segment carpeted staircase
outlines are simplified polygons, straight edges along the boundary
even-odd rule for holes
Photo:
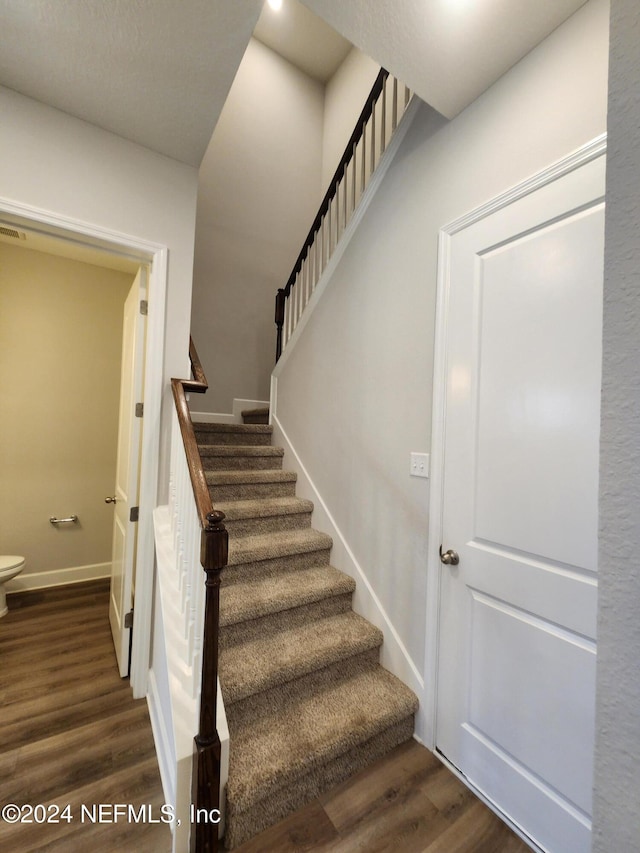
[[[311,528],[312,503],[295,497],[296,475],[282,470],[283,449],[271,447],[271,427],[267,425],[194,424],[214,507],[225,512],[229,537],[229,564],[223,573],[220,611],[220,677],[230,732],[230,768],[227,788],[225,845],[232,849],[412,736],[418,700],[406,686],[379,665],[380,631],[350,609],[355,581],[329,564],[332,538]]]

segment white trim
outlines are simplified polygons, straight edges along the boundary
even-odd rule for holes
[[[132,641],[130,682],[135,699],[146,696],[151,642],[151,617],[154,563],[154,545],[152,513],[157,497],[159,462],[161,402],[164,379],[163,372],[165,341],[165,311],[168,276],[168,248],[131,235],[107,229],[36,207],[17,203],[0,196],[0,215],[5,219],[21,220],[33,229],[35,223],[45,233],[90,247],[110,252],[151,265],[149,279],[147,329],[145,347],[145,388],[144,395],[145,415],[143,429],[140,476],[140,518],[138,531],[135,618]]]
[[[140,458],[139,515],[136,561],[135,592],[134,604],[135,614],[131,648],[130,681],[134,698],[142,698],[147,694],[148,676],[150,667],[155,554],[153,512],[157,501],[159,473],[161,406],[164,381],[163,370],[165,343],[165,312],[168,275],[168,249],[164,247],[157,250],[150,270],[147,295],[148,307],[145,347],[144,408],[142,443]]]
[[[491,215],[497,211],[551,183],[587,163],[597,158],[606,152],[607,134],[603,133],[596,138],[570,154],[473,210],[444,226],[441,231],[451,236],[456,233]]]
[[[111,573],[111,562],[106,563],[92,564],[47,571],[21,574],[5,584],[7,594],[31,590],[36,590],[72,584],[76,584],[99,579],[109,578]]]
[[[232,413],[216,413],[191,411],[192,419],[197,422],[206,423],[218,423],[239,424],[243,424],[242,414],[242,410],[260,408],[270,406],[268,401],[240,399],[234,399],[232,406]]]
[[[153,669],[149,672],[147,702],[158,763],[165,802],[175,808],[176,794],[175,757],[171,749],[172,740],[169,735],[165,718],[162,712],[162,706]]]
[[[388,170],[422,103],[418,97],[414,96],[408,106],[393,136],[381,157],[369,183],[365,188],[358,205],[322,273],[309,300],[304,309],[293,333],[287,342],[282,354],[274,369],[276,377],[281,372],[326,288],[331,280],[338,265],[371,202],[375,196]]]
[[[434,751],[436,739],[435,724],[436,720],[440,607],[440,582],[442,565],[438,553],[442,531],[444,475],[447,349],[448,339],[448,311],[450,280],[450,243],[453,235],[592,161],[606,153],[607,137],[606,132],[573,152],[491,200],[441,228],[439,235],[434,354],[434,377],[433,392],[429,534],[427,572],[427,602],[425,644],[425,689],[423,699],[426,737],[425,744]]]
[[[297,495],[314,501],[313,527],[330,535],[333,539],[331,558],[332,565],[354,578],[356,582],[353,605],[354,610],[374,624],[383,632],[384,638],[381,654],[382,665],[403,681],[419,696],[424,692],[424,683],[418,668],[412,660],[399,635],[345,538],[278,419],[276,411],[272,410],[272,419],[274,444],[284,446],[286,465],[298,474]]]

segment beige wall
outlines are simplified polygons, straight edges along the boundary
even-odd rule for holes
[[[0,553],[25,555],[27,562],[23,575],[45,572],[52,573],[48,582],[80,579],[59,571],[110,562],[113,512],[103,499],[113,491],[115,470],[123,304],[132,281],[132,275],[0,243],[0,453]],[[51,515],[61,517],[77,513],[80,524],[55,527],[48,522]]]

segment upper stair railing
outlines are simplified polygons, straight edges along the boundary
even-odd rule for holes
[[[191,513],[200,528],[199,561],[206,574],[203,628],[196,624],[189,626],[194,657],[202,656],[200,699],[199,730],[194,740],[195,744],[192,780],[192,802],[197,814],[206,814],[208,819],[194,822],[191,835],[191,853],[216,853],[218,841],[218,824],[210,818],[220,811],[220,783],[221,745],[217,727],[218,636],[219,628],[219,593],[221,572],[228,560],[228,534],[223,523],[225,514],[213,508],[199,452],[186,396],[187,392],[204,393],[209,387],[194,345],[190,340],[190,357],[193,379],[171,379],[177,418],[186,460],[183,479],[190,481],[193,499],[183,493],[190,487],[188,482],[174,483],[183,514],[178,537],[185,572],[179,583],[197,587],[190,590],[187,599],[195,603],[202,592],[192,567],[198,543],[190,540],[190,531],[199,529],[197,524],[190,524],[186,517]],[[200,609],[194,604],[191,614],[185,614],[188,621]],[[181,465],[175,465],[175,471],[181,471]]]
[[[276,293],[275,320],[277,330],[276,361],[280,358],[298,323],[325,268],[354,213],[375,170],[411,100],[412,94],[406,85],[381,68],[315,218],[286,285]]]

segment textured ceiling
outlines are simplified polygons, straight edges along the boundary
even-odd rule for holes
[[[263,4],[257,0],[0,0],[0,84],[187,164],[199,166]],[[458,113],[581,5],[583,0],[333,0],[304,0],[304,5],[331,25],[335,30],[405,82],[424,100],[449,118]]]
[[[320,16],[351,42],[404,82],[424,100],[448,118],[453,118],[582,5],[587,0],[347,0],[301,0],[307,7]]]
[[[0,0],[0,84],[180,161],[197,166],[202,159],[215,124],[262,7],[261,0],[106,0]]]

